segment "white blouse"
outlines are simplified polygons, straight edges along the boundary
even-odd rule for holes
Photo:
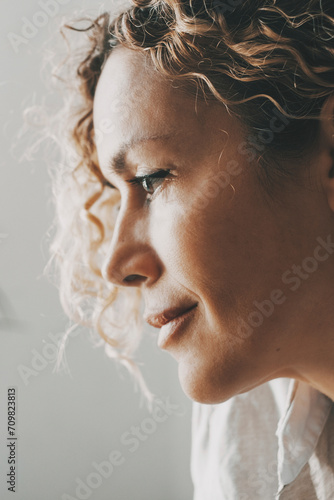
[[[214,406],[193,402],[192,430],[191,474],[194,486],[194,500],[318,500],[327,500],[334,499],[334,402],[326,396],[305,383],[286,378],[278,378],[262,385],[246,393],[235,396],[223,403]],[[323,432],[326,424],[326,433],[317,447],[320,436]]]

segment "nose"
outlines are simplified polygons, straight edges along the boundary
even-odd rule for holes
[[[114,229],[112,239],[104,262],[102,268],[102,275],[105,280],[119,286],[140,286],[144,283],[153,283],[158,277],[161,271],[161,267],[156,253],[150,242],[148,231],[148,222],[145,217],[141,217],[135,210],[121,210],[118,215]]]

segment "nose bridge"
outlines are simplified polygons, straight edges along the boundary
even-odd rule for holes
[[[123,206],[118,214],[112,237],[103,266],[102,273],[105,279],[114,283],[114,284],[126,286],[128,284],[134,285],[133,276],[136,275],[140,276],[140,281],[152,274],[152,262],[153,256],[148,242],[147,225],[140,216],[138,211]]]
[[[133,245],[134,227],[134,215],[128,211],[121,208],[118,214],[114,228],[112,238],[108,249],[103,268],[103,274],[106,280],[113,281],[122,282],[125,277],[124,272],[125,263],[129,258],[129,248]]]

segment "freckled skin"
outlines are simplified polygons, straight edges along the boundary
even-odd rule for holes
[[[104,133],[96,148],[102,173],[121,193],[121,206],[105,264],[104,277],[117,285],[139,286],[142,290],[147,310],[158,305],[161,310],[172,305],[198,303],[192,320],[183,334],[172,339],[166,350],[177,360],[181,386],[190,398],[205,403],[218,403],[276,377],[286,376],[308,381],[308,373],[318,371],[312,362],[315,347],[314,332],[318,326],[319,316],[329,318],[327,297],[333,297],[333,259],[322,262],[317,271],[294,293],[282,281],[282,274],[308,256],[312,257],[318,235],[324,237],[334,230],[333,215],[327,199],[328,192],[314,188],[316,182],[321,183],[331,155],[324,149],[321,166],[316,155],[308,160],[315,182],[309,186],[305,179],[282,189],[278,202],[266,197],[256,175],[256,165],[238,151],[238,145],[247,138],[241,123],[227,113],[225,107],[217,102],[208,104],[186,95],[154,71],[146,55],[118,46],[107,61],[97,86],[94,104],[94,127],[99,130],[106,119],[111,131]],[[284,304],[275,305],[273,313],[247,336],[240,335],[240,322],[256,309],[253,302],[268,299],[273,289],[281,289],[286,297]],[[126,158],[129,171],[123,174],[109,173],[106,168],[109,157],[116,153],[123,142],[140,135],[165,134],[176,130],[177,135],[168,139],[144,142],[128,151]],[[156,193],[148,206],[145,202],[147,194],[143,188],[129,185],[127,179],[170,167],[170,176],[155,185]],[[222,174],[233,159],[240,167],[238,175],[230,175],[230,183],[215,183],[214,178],[223,179]],[[126,283],[122,279],[135,273],[139,278]],[[326,346],[328,329],[324,326],[321,330]],[[319,348],[318,359],[325,359],[324,352]]]

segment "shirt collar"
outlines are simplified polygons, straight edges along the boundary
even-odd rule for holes
[[[309,460],[314,451],[327,419],[333,402],[332,400],[306,383],[292,379],[289,386],[288,390],[286,407],[278,423],[276,434],[278,441],[278,472],[279,492],[286,485],[292,482],[297,476],[304,466]]]

